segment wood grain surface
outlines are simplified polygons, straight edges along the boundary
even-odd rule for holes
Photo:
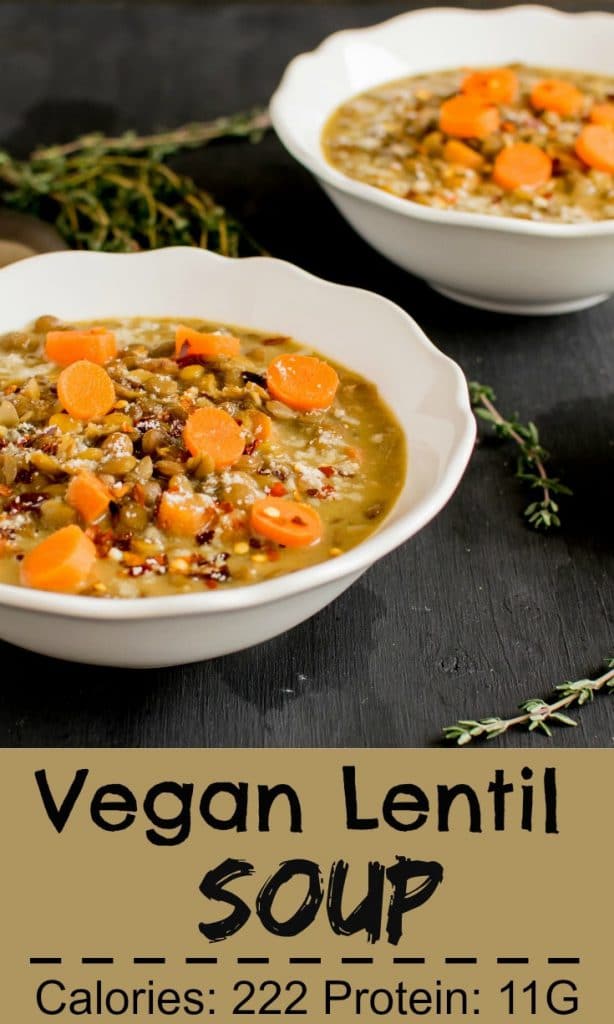
[[[272,253],[334,280],[371,288],[401,304],[469,375],[493,385],[503,408],[537,420],[555,468],[576,493],[563,506],[564,529],[556,536],[537,536],[524,527],[520,515],[526,498],[513,479],[513,453],[490,440],[481,442],[457,494],[432,525],[369,572],[335,604],[292,632],[247,652],[206,663],[137,674],[52,662],[1,644],[0,743],[6,746],[308,746],[425,746],[440,742],[442,726],[462,717],[511,712],[522,698],[546,694],[555,683],[599,670],[601,659],[614,649],[613,457],[614,453],[614,301],[585,312],[558,318],[513,318],[475,311],[449,302],[375,254],[351,232],[316,185],[271,136],[257,147],[232,143],[184,156],[177,162],[235,211]],[[227,5],[57,4],[0,3],[0,144],[25,154],[37,143],[58,141],[87,130],[155,129],[267,102],[287,61],[335,29],[373,22],[412,4],[231,4]],[[552,741],[517,733],[499,743],[513,745],[610,746],[614,741],[614,698],[603,697],[577,715],[579,728],[557,730]]]

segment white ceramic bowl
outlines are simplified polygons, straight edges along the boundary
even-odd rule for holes
[[[272,121],[279,137],[291,154],[311,171],[355,230],[382,254],[409,271],[423,277],[444,294],[468,304],[505,312],[547,314],[578,310],[607,298],[614,290],[614,221],[573,225],[547,224],[511,218],[433,209],[398,198],[369,185],[350,179],[328,163],[321,148],[321,130],[334,108],[353,95],[388,80],[436,69],[517,62],[614,74],[614,15],[604,13],[564,14],[545,7],[519,6],[485,12],[434,7],[401,15],[374,27],[335,33],[312,52],[297,56],[289,65],[271,102]]]
[[[53,594],[0,584],[0,637],[23,647],[65,659],[116,666],[151,667],[201,660],[239,650],[281,633],[315,613],[340,594],[375,561],[411,537],[442,508],[455,490],[471,453],[475,430],[464,378],[458,366],[437,350],[402,309],[370,292],[326,283],[287,263],[267,258],[231,260],[198,249],[176,248],[140,254],[57,253],[28,259],[0,271],[0,332],[17,328],[45,312],[71,320],[107,316],[202,317],[291,335],[374,380],[401,423],[408,439],[410,465],[407,483],[393,511],[377,533],[339,558],[275,579],[239,589],[144,599],[109,600]]]

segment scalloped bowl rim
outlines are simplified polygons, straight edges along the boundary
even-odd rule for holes
[[[290,87],[296,69],[307,62],[317,62],[320,56],[334,50],[347,39],[363,39],[393,30],[397,24],[424,18],[443,20],[448,17],[499,19],[533,13],[563,21],[609,21],[614,27],[614,13],[602,11],[565,12],[542,5],[526,4],[487,10],[471,8],[433,7],[404,12],[370,26],[337,31],[328,36],[315,49],[297,55],[288,64],[270,103],[270,113],[274,128],[287,150],[315,176],[334,188],[409,218],[457,228],[468,227],[544,237],[569,238],[580,238],[614,234],[614,218],[602,221],[571,224],[561,224],[525,220],[508,216],[441,210],[396,197],[376,187],[348,177],[327,161],[320,147],[316,150],[303,146],[288,124],[283,107],[286,92]],[[338,104],[331,106],[327,116],[332,114]]]
[[[227,264],[227,269],[265,262],[277,266],[281,274],[291,274],[315,282],[323,288],[343,292],[349,300],[353,294],[368,295],[373,303],[388,306],[404,322],[415,343],[425,348],[455,380],[454,401],[464,420],[464,429],[456,436],[453,449],[440,480],[412,509],[393,522],[387,518],[378,531],[340,556],[270,580],[222,591],[140,598],[116,598],[105,600],[93,597],[66,595],[0,583],[0,613],[3,606],[88,620],[149,619],[169,616],[211,614],[273,603],[365,570],[423,528],[447,503],[461,479],[473,448],[476,432],[475,420],[471,411],[465,378],[459,366],[436,347],[409,314],[390,300],[369,290],[330,282],[306,271],[287,261],[267,257],[227,258],[205,250],[178,246],[138,253],[102,253],[74,250],[30,257],[1,269],[2,275],[17,277],[27,274],[27,266],[41,261],[81,259],[85,261],[108,260],[163,260],[176,258],[176,254],[196,254],[204,261],[221,261]]]

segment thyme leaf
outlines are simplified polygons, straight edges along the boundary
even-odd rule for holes
[[[539,498],[525,506],[524,515],[530,527],[544,530],[560,527],[559,504],[552,495],[571,495],[572,491],[557,478],[549,476],[544,466],[550,456],[541,444],[538,428],[533,422],[521,423],[516,415],[506,419],[495,405],[496,395],[491,387],[474,381],[469,383],[470,400],[478,418],[490,424],[497,436],[515,443],[518,450],[515,476],[529,488],[539,492]]]

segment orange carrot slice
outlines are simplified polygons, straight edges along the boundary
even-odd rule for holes
[[[483,165],[483,157],[473,149],[462,142],[452,138],[447,140],[444,147],[444,159],[449,163],[476,170]]]
[[[516,73],[510,68],[502,67],[475,71],[467,75],[462,82],[461,89],[464,94],[474,96],[486,102],[494,104],[503,104],[512,103],[517,99],[519,85]]]
[[[74,418],[80,420],[93,420],[106,415],[114,405],[116,397],[113,381],[105,370],[97,364],[86,360],[80,360],[69,365],[60,374],[57,384],[58,397],[64,409]]]
[[[530,97],[532,106],[537,110],[549,110],[565,116],[572,116],[578,114],[584,105],[584,95],[578,88],[568,81],[552,78],[539,81],[532,86]]]
[[[50,331],[46,336],[45,355],[49,360],[63,366],[67,366],[79,360],[85,360],[102,365],[115,357],[117,353],[117,346],[115,334],[111,331],[101,327],[95,327],[85,330]]]
[[[516,143],[501,150],[494,163],[493,174],[494,181],[503,188],[507,190],[514,190],[520,188],[533,188],[545,184],[550,178],[552,174],[552,160],[544,151],[534,144],[530,143]]]
[[[251,416],[251,425],[254,437],[258,444],[264,443],[271,437],[272,431],[272,422],[270,417],[261,411],[254,411]]]
[[[277,498],[269,497],[255,501],[251,509],[251,526],[254,531],[271,540],[288,547],[294,548],[310,546],[320,540],[323,532],[323,525],[319,514],[312,506],[282,498]]]
[[[614,102],[607,102],[594,105],[590,112],[590,119],[592,123],[614,128]]]
[[[238,424],[226,411],[211,406],[198,409],[191,414],[185,424],[183,434],[184,443],[192,455],[207,455],[212,458],[215,470],[219,470],[229,467],[241,457],[245,446],[244,437]]]
[[[157,516],[160,527],[170,533],[181,536],[189,536],[194,537],[215,519],[215,511],[203,495],[191,494],[181,491],[172,491],[168,490],[161,497]]]
[[[440,107],[439,120],[439,128],[446,134],[462,138],[483,138],[498,131],[500,123],[499,113],[496,107],[486,103],[478,97],[467,95],[458,95],[444,102]]]
[[[608,126],[596,124],[590,124],[583,128],[575,143],[575,151],[582,161],[592,168],[614,174],[614,130]]]
[[[89,525],[101,517],[106,511],[112,499],[110,492],[103,482],[91,471],[83,471],[74,476],[69,483],[66,494],[66,502],[77,511],[84,522]]]
[[[328,408],[334,400],[340,381],[335,370],[327,363],[315,357],[296,354],[285,354],[279,356],[270,363],[267,372],[267,384],[270,395],[292,408],[302,411],[319,410]]]
[[[184,358],[187,356],[196,355],[208,358],[224,357],[231,358],[239,355],[241,350],[240,345],[240,340],[236,337],[228,335],[199,332],[185,325],[179,325],[176,330],[175,347],[175,356]]]
[[[96,560],[96,548],[88,536],[76,525],[69,525],[52,534],[27,553],[20,566],[20,577],[22,585],[42,590],[73,594],[79,593],[89,583]]]

